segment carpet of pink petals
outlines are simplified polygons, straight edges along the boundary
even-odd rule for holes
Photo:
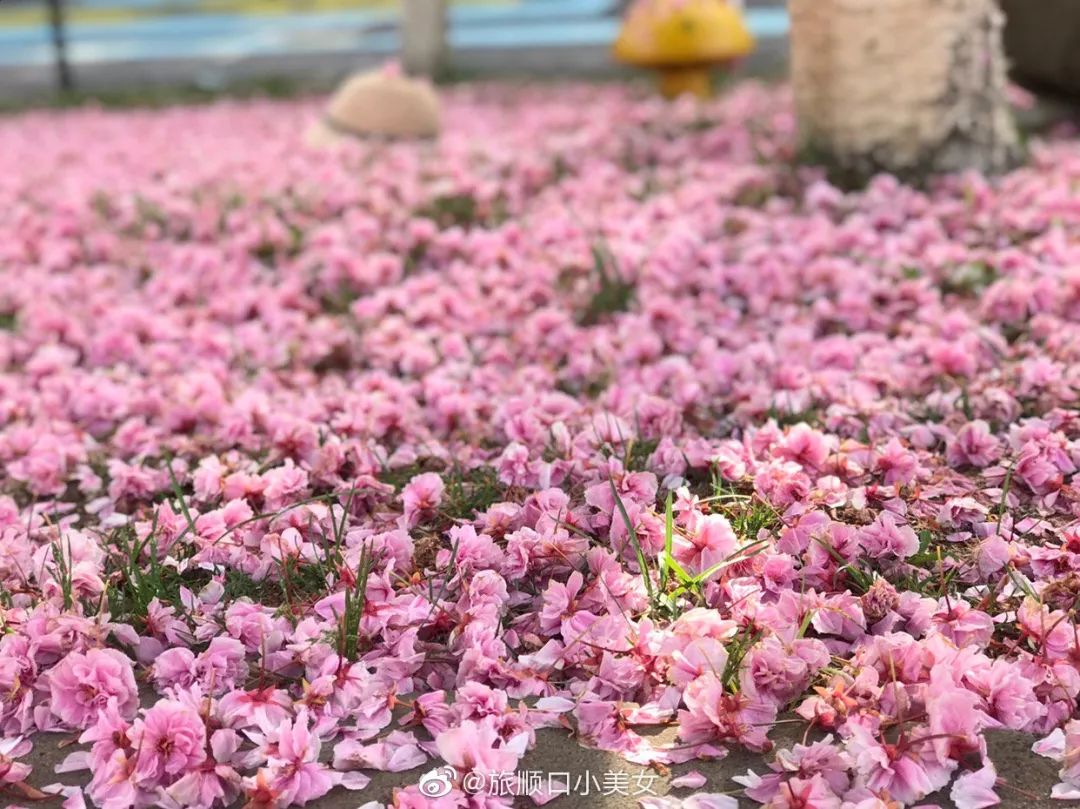
[[[745,84],[703,107],[657,101],[618,86],[449,89],[444,134],[436,143],[351,143],[328,153],[302,145],[316,102],[249,102],[156,111],[34,112],[0,120],[0,777],[8,799],[31,801],[53,779],[23,761],[32,744],[73,744],[61,771],[86,770],[81,790],[64,787],[64,807],[314,806],[333,788],[353,789],[359,806],[372,769],[404,773],[393,807],[504,807],[515,799],[487,787],[515,769],[543,726],[656,770],[743,747],[769,753],[775,722],[802,723],[807,742],[766,756],[739,799],[690,775],[698,796],[647,799],[646,806],[860,809],[915,806],[942,789],[960,809],[1027,800],[997,776],[983,733],[997,727],[1030,733],[1037,752],[1062,760],[1058,797],[1080,796],[1080,640],[1075,609],[1080,598],[1080,415],[1080,146],[1060,135],[1033,143],[1030,164],[1003,178],[946,177],[919,191],[882,176],[859,193],[844,193],[795,165],[795,126],[786,91]],[[452,766],[448,794],[426,796],[415,772]],[[639,731],[659,724],[676,729],[663,744]],[[552,799],[544,787],[521,801]]]

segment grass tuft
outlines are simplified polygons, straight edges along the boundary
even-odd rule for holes
[[[606,316],[628,311],[636,298],[636,286],[622,276],[618,268],[617,263],[609,248],[602,242],[593,245],[591,249],[594,272],[597,278],[597,288],[578,318],[579,326],[594,326],[601,322]]]

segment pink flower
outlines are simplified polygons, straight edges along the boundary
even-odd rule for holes
[[[804,798],[821,802],[826,806],[832,806],[836,796],[846,794],[850,785],[849,771],[850,763],[845,753],[832,744],[832,737],[828,736],[823,740],[810,745],[796,744],[789,750],[778,750],[775,762],[769,765],[772,772],[763,777],[751,772],[733,779],[745,787],[747,796],[756,801],[768,804],[778,801],[778,805],[796,807],[802,805],[798,802]],[[817,803],[808,803],[809,807]]]
[[[970,607],[966,602],[952,603],[943,599],[941,608],[931,616],[935,630],[960,647],[971,645],[982,648],[988,644],[993,636],[994,626],[992,617],[985,612]]]
[[[1012,730],[1030,731],[1045,714],[1047,709],[1039,701],[1034,689],[1034,684],[1029,680],[1015,663],[998,657],[987,667],[977,668],[964,674],[964,679],[974,691],[983,697],[987,705],[986,711],[991,719]]]
[[[873,558],[889,557],[902,559],[913,555],[919,550],[919,540],[914,531],[908,526],[900,523],[892,513],[885,511],[880,513],[872,523],[858,531],[858,538],[866,553]]]
[[[950,798],[958,809],[982,809],[1000,804],[1001,800],[994,791],[994,787],[997,781],[997,773],[992,763],[987,762],[981,769],[961,775],[954,782],[950,791]]]
[[[445,486],[440,476],[434,473],[426,473],[416,476],[405,486],[402,492],[403,515],[405,519],[407,528],[412,528],[419,524],[422,518],[437,509],[441,502]]]
[[[900,596],[895,587],[883,578],[877,577],[865,593],[860,598],[863,614],[868,622],[875,623],[881,620],[900,606]]]
[[[766,734],[776,717],[776,703],[755,693],[750,689],[745,689],[738,694],[726,694],[718,675],[708,672],[689,684],[683,696],[687,709],[679,712],[679,737],[688,744],[700,744],[712,741],[728,741],[737,742],[753,750],[766,751],[773,747]]]
[[[815,775],[809,778],[794,777],[781,783],[769,805],[771,809],[840,809],[845,805],[837,794],[833,792],[828,783],[821,775]]]
[[[70,727],[82,729],[92,725],[111,699],[115,699],[118,711],[127,718],[133,717],[138,708],[138,692],[130,660],[117,650],[92,648],[84,653],[71,652],[49,672],[50,708],[59,719]]]
[[[689,788],[696,789],[704,786],[707,782],[707,777],[695,770],[674,778],[670,782],[671,788]]]
[[[497,569],[502,559],[502,553],[491,537],[485,534],[478,534],[472,525],[452,527],[448,533],[451,545],[456,547],[457,551],[454,557],[457,568],[462,571],[471,571],[485,569]],[[444,567],[450,563],[452,551],[444,549],[437,553],[437,564]]]
[[[156,657],[151,668],[151,674],[156,688],[161,691],[174,687],[188,688],[198,680],[198,669],[194,653],[189,648],[177,647],[165,651]]]
[[[950,466],[961,467],[968,465],[979,468],[985,467],[996,461],[1000,454],[1000,442],[990,432],[988,424],[980,419],[966,424],[957,431],[955,439],[947,445],[946,456]]]
[[[727,559],[738,549],[738,542],[730,523],[722,514],[710,514],[696,521],[686,533],[678,532],[674,537],[672,555],[690,574],[699,574]]]
[[[221,728],[213,733],[210,740],[210,757],[197,769],[189,771],[182,776],[166,790],[169,797],[181,806],[197,809],[210,809],[217,804],[230,805],[240,793],[242,780],[237,768],[244,765],[238,753],[242,741],[235,731]]]
[[[428,760],[428,756],[420,747],[416,739],[412,734],[393,730],[385,739],[373,744],[366,745],[354,740],[345,740],[335,745],[333,767],[338,770],[359,768],[398,772],[412,769],[423,764]]]
[[[875,793],[886,792],[896,800],[909,805],[948,784],[951,770],[938,762],[931,744],[914,735],[907,736],[895,744],[883,743],[862,720],[849,720],[846,726],[849,736],[846,742],[846,749],[862,784]]]
[[[955,777],[954,802],[972,808],[994,801],[986,738],[994,728],[1047,735],[1062,772],[1055,796],[1080,795],[1080,477],[1080,208],[1080,138],[1049,132],[1025,166],[994,182],[971,171],[915,188],[884,174],[851,194],[785,168],[797,136],[790,90],[745,83],[704,104],[660,104],[618,86],[515,87],[512,94],[465,86],[440,90],[446,125],[435,143],[345,141],[331,153],[296,147],[295,120],[318,115],[319,100],[243,102],[167,111],[36,110],[0,120],[0,451],[0,591],[0,739],[73,732],[86,744],[62,765],[89,768],[88,801],[106,808],[322,805],[334,788],[363,785],[368,767],[403,773],[442,752],[450,793],[432,800],[416,786],[396,790],[394,808],[505,809],[511,798],[465,785],[520,764],[539,728],[571,728],[579,741],[645,764],[680,764],[749,746],[762,751],[790,711],[841,739],[780,750],[764,774],[744,777],[749,796],[775,809],[899,809]],[[653,799],[653,807],[734,806],[732,796]],[[0,752],[3,779],[24,776],[23,741]],[[637,729],[677,717],[679,739],[664,743]],[[153,572],[188,584],[142,597]],[[668,493],[674,506],[671,559],[664,558]],[[139,714],[144,684],[166,698]],[[728,560],[701,583],[685,580]]]
[[[245,691],[237,689],[228,692],[218,701],[218,710],[224,721],[235,726],[254,725],[261,726],[265,725],[274,726],[282,724],[289,717],[292,701],[286,691],[270,686]]]
[[[181,702],[165,699],[158,702],[133,724],[130,733],[132,748],[138,753],[133,778],[140,787],[149,789],[170,783],[178,776],[201,765],[206,758],[206,729],[204,721],[194,710]]]
[[[826,437],[803,422],[790,429],[787,434],[777,447],[777,455],[789,461],[793,461],[811,469],[819,469],[824,465],[829,453],[829,449]]]
[[[0,785],[20,783],[28,777],[32,770],[31,765],[15,761],[15,759],[24,756],[30,752],[32,746],[30,741],[21,737],[0,739]]]
[[[1013,478],[1021,482],[1036,495],[1048,495],[1059,490],[1065,481],[1063,471],[1073,471],[1070,464],[1063,470],[1056,460],[1050,448],[1033,441],[1024,445],[1013,469]]]
[[[309,719],[306,709],[301,709],[292,723],[285,723],[278,731],[276,753],[266,760],[273,790],[284,805],[295,804],[303,805],[324,795],[336,784],[335,777],[318,761],[322,742],[309,728]]]
[[[719,676],[723,674],[728,660],[728,654],[721,641],[708,637],[703,637],[698,639],[689,640],[683,648],[672,652],[668,678],[677,685],[685,686],[702,675],[710,672]]]
[[[775,636],[771,636],[753,647],[747,655],[740,673],[740,681],[746,690],[773,701],[779,706],[783,706],[803,692],[817,672],[829,663],[830,656],[827,648],[821,641],[814,639],[798,639],[787,645]]]
[[[308,476],[306,471],[295,466],[292,459],[287,459],[284,465],[269,470],[262,475],[262,479],[265,484],[263,494],[269,508],[275,509],[302,497],[308,486]]]
[[[892,438],[878,454],[875,464],[876,471],[882,475],[883,480],[886,485],[908,485],[916,478],[919,467],[918,459],[915,454],[906,449],[898,438]]]
[[[235,601],[225,612],[225,625],[230,635],[243,643],[247,651],[259,653],[277,651],[283,644],[287,622],[280,618],[275,618],[273,609],[253,603],[245,599]]]
[[[133,777],[136,764],[133,755],[128,750],[117,747],[107,759],[95,767],[87,790],[94,803],[103,809],[127,809],[134,806],[149,804],[152,800],[148,794],[137,786]]]
[[[562,584],[554,580],[550,581],[544,595],[544,601],[540,616],[541,627],[547,631],[553,631],[561,627],[564,620],[569,619],[578,609],[577,600],[583,584],[583,575],[575,570],[569,577],[566,584]]]
[[[218,694],[232,690],[245,679],[248,671],[245,648],[241,642],[232,638],[220,636],[212,639],[208,647],[197,658],[196,665],[200,678],[200,682],[208,693]]]
[[[468,720],[439,734],[434,741],[440,757],[462,774],[475,773],[483,779],[503,773],[514,772],[528,742],[528,734],[518,734],[508,741],[502,740],[490,717],[479,721]]]

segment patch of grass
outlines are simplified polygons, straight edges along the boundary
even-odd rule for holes
[[[750,627],[741,629],[727,644],[725,648],[728,652],[728,657],[724,671],[721,676],[721,680],[728,691],[734,693],[739,692],[739,673],[743,659],[763,635],[762,630]]]
[[[938,598],[954,593],[953,581],[960,569],[959,564],[946,564],[954,562],[951,556],[942,554],[943,544],[930,529],[922,529],[918,534],[920,542],[918,552],[905,560],[913,569],[909,574],[891,578],[891,582],[900,590],[913,591],[929,597]]]
[[[952,294],[962,297],[975,297],[981,293],[998,279],[999,275],[995,268],[983,262],[974,262],[955,267],[940,281],[939,286],[943,294]]]
[[[51,552],[56,570],[56,576],[61,588],[65,610],[70,610],[74,604],[73,593],[73,578],[70,543],[67,543],[66,552],[62,536],[59,541],[52,543]]]
[[[439,195],[415,212],[419,216],[433,220],[443,229],[455,226],[466,228],[481,223],[480,213],[481,209],[479,202],[473,195],[465,193]]]
[[[225,571],[222,582],[224,590],[224,600],[229,603],[242,598],[248,599],[253,602],[275,607],[279,606],[283,601],[283,593],[280,580],[268,578],[256,580],[243,571],[230,568]]]
[[[154,225],[164,230],[168,228],[170,221],[168,214],[154,202],[136,193],[133,201],[138,219],[136,227],[138,233],[141,234],[147,225]]]
[[[648,460],[656,449],[659,443],[657,439],[632,439],[627,443],[623,461],[624,468],[630,471],[642,471],[646,469]]]
[[[418,475],[428,472],[442,472],[445,467],[442,463],[433,459],[422,459],[406,466],[394,468],[384,468],[378,477],[381,482],[391,486],[399,493],[410,480]]]
[[[89,204],[92,211],[99,217],[104,220],[110,220],[115,214],[115,208],[111,197],[104,190],[98,190],[93,193]]]
[[[771,183],[755,184],[751,183],[740,189],[735,195],[731,202],[736,206],[757,209],[764,208],[767,203],[777,195],[777,188]]]
[[[401,468],[384,470],[380,477],[381,481],[392,486],[398,494],[413,477],[428,472],[437,472],[442,477],[445,488],[440,513],[449,520],[471,519],[505,497],[506,489],[498,479],[497,471],[488,465],[466,470],[455,467],[448,468],[443,464],[430,458]]]
[[[505,497],[505,487],[500,483],[496,470],[490,467],[482,466],[466,472],[455,471],[444,478],[446,486],[442,511],[452,519],[474,519],[477,513],[485,511]]]
[[[320,309],[325,313],[333,315],[346,315],[350,313],[352,304],[359,298],[359,292],[344,284],[335,289],[319,296]]]
[[[773,419],[780,427],[793,426],[802,423],[812,426],[819,426],[821,422],[821,411],[817,408],[810,408],[798,411],[781,410],[774,402],[766,413],[767,418]]]
[[[597,278],[597,287],[593,295],[579,315],[578,324],[584,326],[594,326],[601,322],[606,316],[630,310],[636,296],[636,286],[621,275],[616,261],[609,248],[603,242],[594,244],[591,248],[594,272]]]
[[[137,624],[146,618],[149,604],[156,597],[163,603],[179,606],[181,586],[196,591],[210,582],[215,575],[204,569],[189,569],[180,574],[174,566],[162,564],[158,543],[157,512],[146,536],[140,540],[131,525],[123,526],[102,537],[102,544],[108,554],[109,583],[107,601],[110,612],[117,620],[130,620]],[[256,602],[285,607],[286,614],[293,616],[301,614],[301,607],[314,597],[331,592],[331,584],[341,567],[348,513],[355,493],[353,489],[346,498],[339,519],[332,525],[332,536],[322,535],[322,557],[312,562],[300,563],[297,559],[286,558],[279,563],[277,578],[255,579],[239,570],[227,569],[221,574],[227,601],[247,597]],[[188,525],[173,542],[179,548],[185,536],[196,533],[196,526],[187,505],[184,491],[167,460],[173,498]],[[219,540],[236,530],[259,520],[272,519],[308,503],[337,501],[340,495],[330,494],[306,499],[277,512],[258,514],[231,527]]]
[[[360,623],[366,604],[366,589],[369,576],[373,566],[369,546],[365,545],[362,550],[357,571],[351,571],[344,591],[345,597],[344,614],[339,618],[338,647],[340,656],[348,660],[355,661],[358,656]]]
[[[847,579],[851,590],[857,594],[863,594],[867,592],[873,583],[873,573],[862,570],[855,560],[849,562],[828,542],[820,537],[815,540],[836,562],[838,566],[836,573],[837,578],[843,577]]]
[[[407,278],[418,272],[427,254],[428,249],[428,245],[424,243],[418,243],[413,246],[406,255],[403,261],[403,276]]]
[[[576,398],[584,398],[594,400],[603,394],[611,386],[612,378],[608,372],[602,372],[597,375],[586,380],[582,383],[564,379],[558,381],[555,385],[556,390]]]
[[[336,571],[336,567],[329,564],[321,564],[302,563],[297,559],[288,556],[278,563],[278,573],[286,611],[289,616],[300,617],[309,604],[332,592],[332,581],[331,574]]]
[[[628,535],[629,541],[633,547],[638,564],[640,573],[649,599],[656,607],[656,595],[653,582],[648,563],[641,545],[634,525],[630,518],[613,480],[609,480],[610,486],[619,515],[624,522]]]
[[[102,545],[108,554],[109,565],[112,569],[106,591],[106,601],[110,615],[116,620],[129,621],[138,626],[146,620],[150,603],[157,597],[163,604],[180,605],[180,591],[183,586],[196,591],[210,581],[211,575],[208,571],[195,569],[179,573],[175,568],[161,564],[155,525],[144,539],[138,539],[132,526],[126,525],[118,528],[102,539]]]
[[[956,595],[957,588],[954,584],[954,580],[960,569],[957,565],[946,570],[943,566],[939,570],[931,571],[927,576],[921,576],[915,573],[894,578],[892,582],[898,590],[916,592],[926,597],[937,598]]]
[[[629,543],[633,549],[650,605],[649,614],[669,621],[681,614],[684,608],[704,605],[704,588],[708,581],[727,568],[753,557],[764,550],[765,540],[754,541],[736,550],[733,554],[702,571],[695,573],[688,572],[674,557],[673,550],[676,528],[673,516],[673,498],[670,492],[665,503],[665,525],[664,548],[657,556],[655,563],[655,576],[642,547],[635,528],[615,486],[614,480],[609,480],[618,515],[623,521],[627,531]]]
[[[723,514],[731,524],[735,534],[745,540],[756,541],[762,530],[771,531],[779,530],[783,524],[781,517],[774,507],[760,498],[753,490],[752,486],[741,486],[726,481],[713,469],[711,481],[712,494],[703,501],[709,505],[713,512]]]

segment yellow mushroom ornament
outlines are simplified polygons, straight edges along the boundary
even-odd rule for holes
[[[624,63],[657,70],[659,74],[659,88],[664,97],[673,98],[685,93],[707,98],[711,90],[710,69],[726,65],[747,54],[753,49],[754,41],[738,8],[722,0],[638,0],[630,7],[614,47],[615,58]]]

